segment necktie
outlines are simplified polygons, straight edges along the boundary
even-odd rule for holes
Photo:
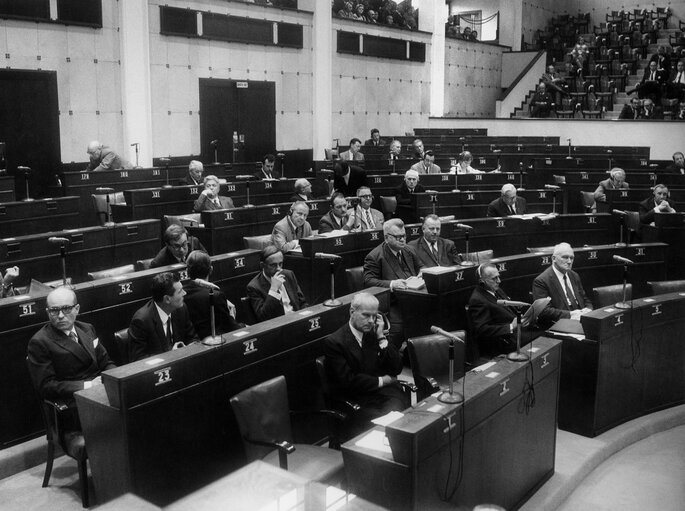
[[[221,205],[219,200],[217,196],[213,201],[216,206],[220,207]]]
[[[366,222],[368,229],[374,229],[375,227],[374,223],[369,210],[367,208],[365,211],[366,218]]]
[[[398,251],[397,256],[400,268],[404,273],[404,278],[408,278],[411,274],[407,265],[405,261],[401,251]]]
[[[431,250],[433,254],[433,256],[435,260],[438,264],[439,265],[438,251],[437,247],[437,243],[432,243],[431,246]]]
[[[514,211],[512,206],[510,204],[508,207],[509,210],[509,214],[512,215],[514,214]]]
[[[655,80],[655,73],[653,72],[651,72],[650,80],[653,81]]]
[[[682,72],[679,72],[676,80],[676,83],[681,83],[682,76]]]
[[[570,287],[568,281],[567,276],[565,273],[563,278],[564,284],[564,288],[570,310],[575,310],[580,308],[578,303]]]
[[[173,344],[173,339],[171,327],[171,315],[169,315],[167,320],[166,327],[166,331],[167,349],[170,349]]]

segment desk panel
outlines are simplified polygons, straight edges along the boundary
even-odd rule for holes
[[[81,217],[79,211],[79,197],[64,197],[43,199],[27,202],[8,202],[0,203],[0,237],[19,236],[49,231],[77,228],[81,225]]]
[[[15,195],[15,183],[14,176],[0,176],[0,203],[7,202],[12,202],[16,200]]]

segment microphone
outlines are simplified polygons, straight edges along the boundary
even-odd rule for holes
[[[27,172],[31,171],[31,168],[26,166],[17,166],[17,170],[23,172]]]
[[[315,259],[323,259],[336,260],[340,260],[343,258],[342,257],[336,254],[321,252],[316,252],[314,255]]]
[[[442,335],[454,341],[458,342],[465,343],[465,341],[459,337],[451,333],[446,331],[439,327],[435,326],[431,326],[430,329],[431,333]]]
[[[131,147],[138,146],[139,146],[139,143],[135,142],[137,143],[131,143],[130,145]]]
[[[545,183],[544,188],[552,190],[559,190],[560,188],[559,186],[550,184],[546,184]]]
[[[526,302],[512,300],[498,299],[497,304],[510,307],[524,307],[532,305]]]
[[[219,286],[206,280],[198,278],[192,280],[200,286],[203,287],[210,289],[216,290],[220,290]]]
[[[475,229],[471,226],[466,224],[457,223],[455,226],[460,229],[467,230],[471,230]]]
[[[632,260],[622,257],[618,255],[613,255],[612,258],[615,261],[623,264],[630,265],[635,264]]]
[[[627,214],[627,212],[625,211],[614,209],[613,208],[612,213],[617,215],[626,216]]]
[[[71,243],[70,239],[63,237],[49,237],[48,240],[49,243],[55,244],[66,245]]]
[[[235,175],[234,178],[240,180],[248,180],[255,179],[255,177],[253,175],[249,174],[238,174],[240,175]]]
[[[283,159],[281,158],[285,158],[286,155],[287,154],[280,152],[276,154],[277,157]]]
[[[114,193],[114,189],[109,187],[99,187],[94,190],[98,193],[105,194],[109,194]]]
[[[210,142],[210,146],[213,146],[214,147],[218,145],[219,141],[220,140],[216,139]]]
[[[165,164],[169,164],[171,160],[167,157],[162,157],[157,160],[161,163]]]

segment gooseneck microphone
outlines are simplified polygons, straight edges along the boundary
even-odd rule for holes
[[[431,325],[430,330],[432,333],[442,335],[447,338],[456,341],[463,343],[465,343],[465,341],[458,336],[449,332],[448,332],[441,328],[436,326],[432,326]]]
[[[631,265],[635,263],[632,260],[622,257],[618,255],[613,255],[612,258],[614,261],[627,265]]]
[[[193,279],[196,284],[202,287],[204,287],[208,289],[216,290],[220,290],[220,287],[217,285],[204,279],[196,278],[197,279]]]
[[[66,245],[71,243],[71,241],[69,238],[61,237],[48,237],[48,242],[53,244]]]
[[[430,326],[430,332],[437,334],[442,335],[449,339],[449,351],[448,355],[449,359],[449,371],[448,378],[449,386],[448,391],[441,393],[437,399],[441,402],[451,404],[455,404],[463,402],[464,399],[462,394],[454,392],[454,375],[455,341],[464,342],[461,338],[442,329],[436,326]]]
[[[314,254],[314,258],[317,259],[339,260],[343,259],[342,258],[342,257],[336,254],[321,252],[317,252]]]
[[[502,299],[498,299],[497,304],[509,307],[526,307],[531,305],[530,303],[519,301],[510,300]]]

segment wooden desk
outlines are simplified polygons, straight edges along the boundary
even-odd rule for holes
[[[403,417],[384,428],[391,452],[370,449],[357,443],[370,433],[365,433],[346,443],[342,447],[348,483],[350,491],[374,503],[396,510],[452,509],[467,510],[485,502],[499,505],[507,509],[516,509],[554,473],[557,407],[561,342],[550,338],[539,338],[527,347],[533,350],[530,363],[511,362],[503,358],[483,373],[467,373],[464,380],[457,381],[457,390],[464,390],[464,403],[453,405],[440,403],[432,396],[405,411]],[[531,383],[535,392],[535,405],[529,408],[525,405]],[[383,434],[383,428],[377,426],[371,432]]]
[[[143,220],[134,222],[120,223],[113,227],[89,227],[0,239],[0,263],[3,267],[9,265],[18,265],[21,269],[18,285],[27,285],[32,278],[41,281],[49,281],[61,278],[60,247],[47,242],[50,237],[66,237],[72,242],[67,246],[66,268],[68,277],[74,282],[87,281],[87,273],[134,262],[137,260],[153,256],[160,250],[160,220]]]
[[[0,203],[11,202],[15,201],[15,181],[14,176],[0,176]]]
[[[606,195],[607,201],[599,205],[603,208],[635,211],[639,211],[639,204],[646,199],[653,196],[652,190],[648,188],[631,188],[627,190],[607,190]],[[678,210],[680,205],[685,204],[685,189],[669,189],[670,197],[676,204],[675,208]]]
[[[632,309],[618,309],[612,306],[599,309],[581,317],[581,322],[585,336],[584,340],[564,338],[563,342],[559,416],[559,428],[583,435],[593,437],[631,419],[685,402],[685,297],[681,292],[632,300]]]
[[[46,294],[35,296],[17,296],[0,300],[0,316],[3,320],[0,332],[2,355],[0,359],[0,401],[3,405],[0,409],[0,449],[37,436],[44,430],[39,407],[26,367],[26,357],[28,341],[48,320],[46,312]],[[165,271],[172,271],[186,279],[185,266],[179,264],[112,278],[78,284],[74,286],[80,306],[79,320],[93,324],[100,340],[115,363],[122,363],[114,339],[114,332],[127,327],[135,311],[150,299],[150,281],[155,274]],[[259,252],[255,250],[245,250],[212,257],[213,272],[211,280],[221,287],[228,299],[237,305],[244,294],[247,284],[259,269]]]
[[[1,237],[20,236],[56,230],[71,229],[81,226],[81,217],[79,211],[79,197],[72,196],[37,200],[28,202],[8,202],[0,203],[0,233]]]
[[[685,265],[683,265],[682,256],[685,252],[685,214],[681,213],[674,214],[655,214],[655,219],[654,226],[648,225],[641,225],[639,233],[641,241],[647,243],[660,242],[669,244],[668,261],[668,279],[685,279]],[[677,203],[675,207],[679,209]]]
[[[310,403],[317,380],[313,360],[322,354],[322,339],[347,322],[352,295],[342,297],[343,307],[331,308],[319,305],[224,335],[225,344],[215,347],[196,344],[103,372],[102,379],[104,385],[78,392],[76,397],[88,451],[91,470],[97,495],[105,501],[131,491],[157,505],[165,505],[198,489],[244,464],[240,436],[228,403],[229,397],[255,384],[281,374],[287,377],[291,407],[296,408]],[[388,289],[372,288],[368,291],[378,296],[383,310],[387,310]],[[321,438],[325,429],[309,421],[310,436]]]

